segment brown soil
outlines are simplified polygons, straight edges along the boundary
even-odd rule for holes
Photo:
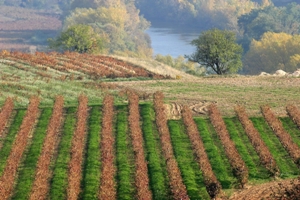
[[[203,100],[205,101],[192,101],[177,103],[179,102],[173,102],[169,104],[165,104],[166,109],[166,113],[168,117],[168,119],[180,119],[181,117],[181,111],[184,105],[187,105],[192,111],[193,115],[207,115],[208,113],[208,108],[207,108],[212,102],[207,101]]]
[[[276,199],[275,197],[277,196],[279,191],[281,191],[281,189],[280,185],[284,186],[285,188],[289,188],[293,187],[292,180],[281,180],[279,181],[274,181],[266,183],[259,185],[252,186],[248,186],[244,189],[238,191],[233,194],[229,199],[232,200],[269,200]]]

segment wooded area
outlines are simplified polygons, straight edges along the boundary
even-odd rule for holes
[[[239,72],[247,74],[256,74],[262,71],[272,73],[279,69],[291,72],[299,67],[298,61],[300,60],[299,52],[297,50],[300,46],[296,41],[297,36],[300,32],[300,5],[296,2],[292,0],[229,0],[183,0],[179,1],[157,0],[152,1],[142,0],[57,0],[49,2],[45,0],[0,0],[0,5],[21,7],[35,9],[39,10],[43,9],[59,15],[63,25],[60,36],[52,39],[52,50],[62,51],[66,50],[91,53],[96,52],[138,57],[149,57],[153,56],[151,46],[151,38],[144,32],[153,24],[159,23],[174,24],[183,28],[193,27],[205,31],[215,28],[223,30],[229,30],[236,34],[237,41],[243,48],[243,69]],[[61,44],[64,32],[70,33],[69,28],[73,28],[74,32],[79,31],[79,27],[73,27],[82,24],[88,26],[96,39],[92,42],[84,41],[88,46],[80,47],[75,44]],[[157,56],[157,59],[176,66],[184,71],[194,74],[204,74],[200,69],[199,73],[192,64],[186,63],[180,58],[174,60]],[[281,48],[279,57],[275,51],[276,48]],[[277,41],[276,37],[280,37],[280,45]],[[275,33],[280,35],[275,37]],[[293,48],[289,48],[292,44]],[[4,12],[2,15],[6,16]]]

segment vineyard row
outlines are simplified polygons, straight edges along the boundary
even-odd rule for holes
[[[42,118],[42,110],[39,106],[39,99],[35,97],[31,98],[26,112],[14,137],[11,136],[10,129],[16,122],[12,118],[17,118],[19,111],[13,109],[13,100],[8,98],[0,110],[1,125],[0,140],[0,154],[4,159],[0,160],[0,199],[17,199],[22,187],[22,171],[26,166],[25,159],[32,150],[25,150],[37,142],[41,143],[32,176],[28,185],[30,189],[24,195],[30,199],[45,199],[50,197],[64,199],[119,199],[121,193],[135,199],[156,199],[160,197],[176,199],[185,199],[210,197],[212,199],[223,194],[222,190],[231,188],[227,182],[236,182],[240,187],[255,179],[252,174],[255,168],[263,168],[270,173],[263,177],[279,176],[289,168],[294,175],[300,175],[298,152],[300,141],[294,141],[290,135],[283,127],[283,123],[273,113],[270,107],[262,106],[262,112],[266,122],[290,157],[277,155],[273,149],[275,141],[271,133],[261,132],[262,126],[258,127],[257,121],[248,117],[244,108],[240,106],[235,107],[236,114],[242,128],[239,134],[244,134],[243,144],[233,137],[233,129],[229,125],[230,119],[224,120],[214,103],[209,108],[209,119],[194,119],[188,107],[184,106],[182,110],[182,120],[172,123],[168,123],[163,102],[164,95],[159,91],[154,94],[153,106],[149,104],[141,105],[137,94],[130,92],[128,96],[128,106],[119,107],[114,105],[114,98],[109,95],[105,97],[101,106],[88,107],[88,98],[82,94],[78,99],[78,108],[64,108],[64,100],[62,96],[57,97],[48,122],[45,129],[45,136],[39,141],[35,139],[37,124]],[[296,127],[299,114],[299,109],[295,106],[287,106],[287,110]],[[254,154],[241,152],[242,145],[249,145],[253,148]],[[284,163],[278,162],[282,158],[293,161],[289,166],[282,167]],[[6,138],[14,138],[11,146]],[[121,189],[120,183],[125,184],[127,189]],[[295,133],[300,135],[300,131],[295,128]],[[255,162],[255,156],[259,157],[259,162]],[[262,176],[263,170],[255,175]],[[213,151],[223,155],[213,155]],[[246,160],[247,155],[252,161]],[[213,131],[218,136],[214,138]],[[266,133],[271,135],[266,139]],[[132,186],[136,188],[129,191]],[[203,181],[202,185],[199,180]]]
[[[150,72],[143,68],[112,57],[100,55],[79,54],[74,52],[66,52],[61,54],[56,52],[45,53],[43,52],[37,52],[34,54],[25,53],[21,52],[14,52],[2,51],[0,54],[1,62],[7,65],[13,66],[19,69],[24,70],[32,70],[25,66],[28,65],[37,69],[36,73],[44,77],[51,78],[53,74],[49,69],[53,69],[63,73],[65,72],[72,73],[76,71],[87,75],[93,78],[116,78],[143,77],[163,79],[163,78],[167,78],[161,75]]]

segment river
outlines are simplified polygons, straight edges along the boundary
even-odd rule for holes
[[[179,56],[180,55],[190,55],[196,51],[195,47],[189,43],[193,40],[199,37],[200,31],[190,28],[190,29],[174,27],[152,26],[150,28],[146,30],[146,33],[150,36],[151,40],[151,45],[155,56],[157,54],[166,55],[170,55],[175,58]]]

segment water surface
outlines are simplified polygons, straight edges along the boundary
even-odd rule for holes
[[[173,57],[177,57],[180,55],[190,55],[196,51],[195,47],[189,43],[193,40],[199,37],[200,31],[190,28],[192,29],[181,28],[175,27],[151,26],[146,32],[150,36],[151,40],[151,44],[154,54],[170,55]]]

